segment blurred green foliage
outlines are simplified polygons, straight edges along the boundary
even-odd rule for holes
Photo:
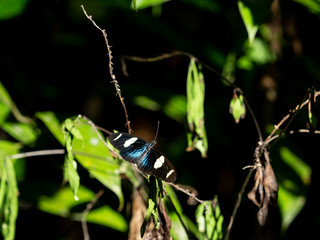
[[[159,147],[172,161],[178,173],[178,183],[189,185],[197,190],[201,199],[215,199],[195,206],[186,203],[186,196],[168,185],[164,187],[171,200],[157,192],[156,197],[144,197],[149,206],[150,218],[158,219],[157,198],[164,200],[172,224],[171,233],[174,239],[187,239],[191,236],[198,239],[222,239],[236,196],[244,179],[242,167],[250,165],[257,138],[257,132],[244,106],[242,93],[234,97],[232,88],[215,73],[219,72],[242,89],[255,114],[264,135],[301,101],[308,88],[318,88],[319,72],[319,36],[314,34],[319,27],[319,1],[247,1],[227,2],[203,0],[150,0],[94,0],[85,2],[77,0],[64,1],[2,0],[0,4],[0,24],[2,31],[0,46],[0,129],[0,219],[2,235],[5,239],[38,238],[75,239],[82,234],[81,226],[62,229],[59,223],[67,219],[76,222],[81,221],[86,203],[90,203],[101,188],[108,190],[86,217],[92,239],[102,234],[116,238],[126,238],[129,233],[130,214],[125,211],[131,202],[132,189],[139,187],[141,182],[131,165],[112,156],[102,134],[86,119],[73,116],[84,114],[101,126],[122,131],[125,127],[125,118],[108,75],[104,42],[100,34],[85,17],[79,6],[83,4],[98,25],[106,29],[114,56],[114,67],[135,133],[150,138],[154,137],[156,123],[160,120]],[[320,224],[316,197],[319,186],[319,140],[317,135],[289,134],[271,148],[272,164],[279,186],[277,214],[271,219],[272,225],[262,229],[274,239],[310,238],[314,236]],[[243,198],[230,238],[258,239],[260,229],[256,223],[256,207]],[[121,75],[120,54],[153,57],[179,49],[192,55],[198,59],[178,55],[154,63],[126,61],[129,77]],[[304,129],[307,121],[317,130],[318,106],[317,102],[313,111],[300,110],[288,129]],[[64,149],[67,156],[41,156],[39,161],[16,154],[55,148]],[[185,153],[185,148],[197,148],[200,152]],[[146,191],[156,188],[146,182]],[[39,227],[32,232],[28,231],[34,225]],[[70,186],[63,186],[68,179]],[[236,125],[241,117],[246,117]]]

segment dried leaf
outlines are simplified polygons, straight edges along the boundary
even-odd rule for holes
[[[145,214],[146,214],[146,205],[143,198],[141,192],[140,194],[139,190],[135,189],[133,193],[132,208],[132,215],[130,223],[130,228],[128,240],[133,240],[140,239],[140,231],[141,223],[143,222]]]
[[[273,170],[270,163],[268,152],[264,150],[264,162],[262,165],[260,159],[257,159],[258,164],[257,165],[255,177],[255,181],[253,189],[248,193],[248,197],[253,203],[259,207],[257,214],[257,218],[260,226],[264,226],[267,220],[269,211],[269,206],[275,206],[277,202],[278,190],[278,184]]]

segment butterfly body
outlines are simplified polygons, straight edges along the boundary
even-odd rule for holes
[[[176,179],[176,174],[175,170],[173,166],[167,158],[160,152],[154,148],[156,141],[148,142],[143,139],[126,133],[121,133],[119,132],[110,134],[108,138],[110,142],[115,148],[119,150],[120,156],[125,160],[137,166],[138,169],[142,172],[156,177],[168,182],[174,182]]]

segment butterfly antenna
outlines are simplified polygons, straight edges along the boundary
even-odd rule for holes
[[[158,132],[159,128],[160,121],[158,121],[157,128],[154,141],[157,139]]]

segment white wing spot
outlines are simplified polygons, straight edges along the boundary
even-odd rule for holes
[[[122,135],[121,133],[114,139],[112,140],[115,141],[119,139]]]
[[[126,147],[128,147],[135,142],[138,138],[137,137],[133,137],[131,138],[126,141],[125,142],[123,146]]]
[[[167,173],[166,178],[170,178],[168,177],[175,171],[173,169],[171,170]]]
[[[156,169],[160,168],[160,166],[161,168],[165,160],[164,156],[160,156],[156,161],[157,162],[155,162],[153,167]]]

